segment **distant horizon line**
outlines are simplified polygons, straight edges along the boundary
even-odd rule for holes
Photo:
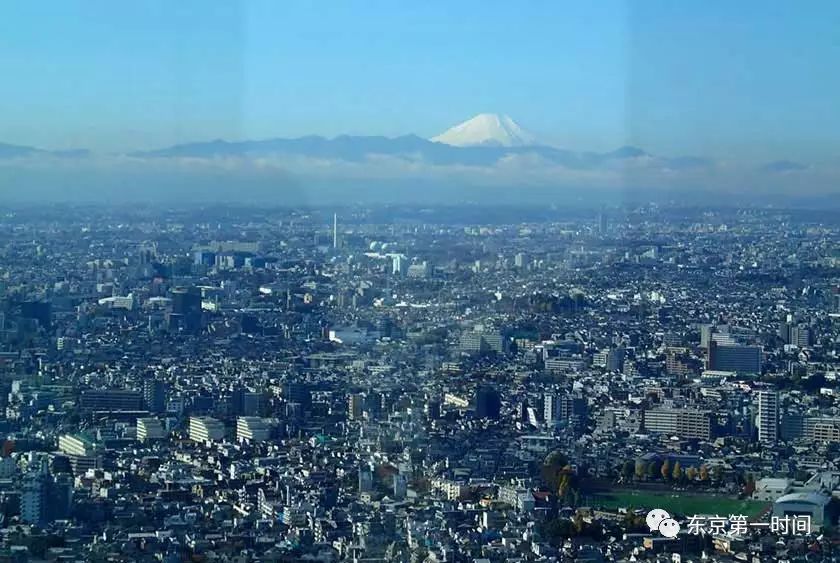
[[[590,149],[571,148],[551,143],[539,142],[515,146],[507,146],[488,144],[478,144],[465,146],[450,144],[413,133],[407,133],[398,135],[360,134],[341,133],[333,136],[318,134],[309,134],[297,136],[288,136],[278,135],[255,138],[244,138],[236,139],[217,137],[204,140],[195,140],[172,143],[150,148],[128,149],[117,151],[111,151],[81,147],[57,149],[35,144],[21,144],[0,138],[0,160],[11,158],[2,153],[3,148],[27,151],[30,155],[41,154],[66,157],[91,156],[122,156],[133,157],[148,156],[154,153],[182,147],[219,144],[230,145],[239,145],[249,143],[265,143],[273,141],[300,141],[310,139],[318,139],[331,142],[342,139],[381,139],[386,140],[415,139],[457,150],[472,151],[478,149],[487,149],[521,151],[531,148],[550,149],[580,155],[591,155],[606,156],[628,150],[640,151],[648,156],[656,156],[675,159],[686,159],[690,158],[714,160],[713,157],[683,154],[676,156],[652,153],[637,145],[626,143],[620,145],[613,149],[601,151]],[[811,161],[806,165],[799,161],[781,157],[773,159],[753,159],[753,162],[768,165],[782,164],[797,167],[806,167],[816,161]],[[826,162],[840,162],[840,156],[836,159],[832,159]],[[20,154],[15,156],[29,156],[26,154]]]

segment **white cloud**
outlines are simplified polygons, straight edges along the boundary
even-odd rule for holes
[[[397,184],[407,181],[494,188],[523,187],[555,188],[559,190],[583,190],[628,189],[666,189],[686,193],[696,190],[740,194],[750,192],[798,196],[804,194],[836,194],[840,185],[840,165],[813,166],[787,174],[781,174],[731,161],[719,161],[710,166],[671,167],[667,160],[647,156],[610,161],[590,167],[566,167],[536,153],[507,154],[492,165],[437,164],[426,161],[418,154],[402,156],[373,154],[357,161],[278,154],[256,156],[192,157],[147,157],[104,155],[74,158],[41,154],[0,160],[0,188],[6,193],[26,189],[28,175],[56,177],[69,184],[75,175],[81,178],[95,177],[102,185],[107,180],[116,182],[124,176],[163,181],[200,182],[212,178],[214,182],[280,181],[305,188],[310,183],[371,181]]]

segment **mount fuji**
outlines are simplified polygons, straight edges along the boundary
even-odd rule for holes
[[[458,147],[490,146],[495,147],[519,147],[537,145],[536,137],[522,128],[509,116],[489,113],[482,113],[449,129],[441,134],[431,138],[432,141]]]
[[[706,159],[691,157],[668,158],[654,156],[639,148],[626,146],[607,153],[583,152],[560,148],[541,142],[536,136],[524,129],[507,115],[481,113],[429,139],[410,134],[397,137],[341,135],[333,138],[314,136],[257,140],[229,141],[219,140],[181,144],[157,150],[129,153],[132,157],[153,158],[214,158],[227,157],[250,158],[311,158],[323,162],[381,163],[383,158],[412,165],[425,164],[439,166],[457,165],[461,166],[486,167],[519,159],[537,159],[543,164],[578,170],[615,169],[630,167],[654,167],[671,170],[708,167],[713,163]]]

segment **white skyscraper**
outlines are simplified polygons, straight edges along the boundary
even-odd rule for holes
[[[544,396],[544,419],[548,424],[552,424],[557,420],[558,410],[558,398],[555,394],[547,393]]]
[[[757,421],[759,442],[771,444],[776,442],[778,438],[779,415],[778,392],[774,391],[758,391],[758,419]]]
[[[397,254],[392,256],[392,273],[395,275],[403,275],[407,268],[407,263],[406,257],[401,254]]]

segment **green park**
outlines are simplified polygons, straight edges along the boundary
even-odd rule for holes
[[[672,513],[686,516],[697,515],[718,515],[722,516],[739,515],[744,515],[751,518],[760,515],[768,509],[768,502],[745,500],[726,496],[683,493],[677,493],[669,491],[612,490],[599,493],[592,498],[591,504],[608,509],[618,509],[622,508],[645,509],[660,508]]]

